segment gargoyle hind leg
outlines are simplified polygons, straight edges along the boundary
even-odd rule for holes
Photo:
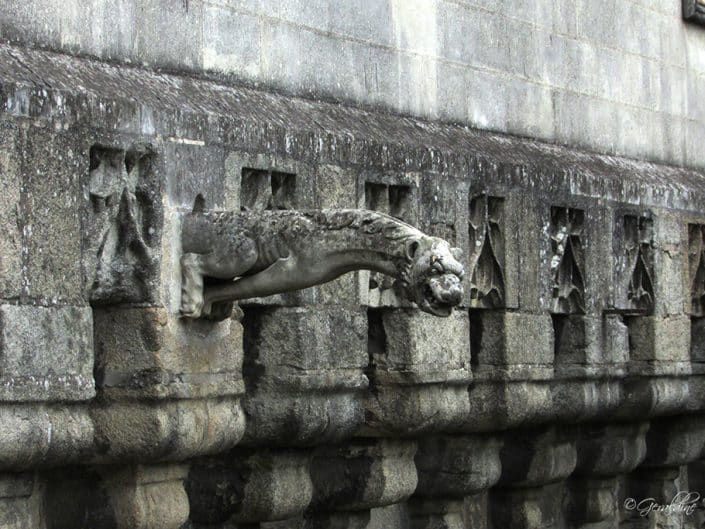
[[[294,260],[291,257],[280,259],[264,270],[253,275],[240,278],[230,284],[206,286],[204,300],[206,307],[219,302],[261,297],[308,287],[313,285],[307,280],[306,273],[299,270]]]
[[[205,304],[204,295],[204,276],[228,281],[243,274],[253,266],[257,259],[256,249],[253,241],[249,239],[242,239],[237,249],[226,248],[222,251],[202,254],[188,252],[183,254],[181,261],[182,276],[181,313],[184,317],[192,318],[207,317],[214,320],[222,320],[229,316],[233,304],[221,305],[215,314],[211,303]]]

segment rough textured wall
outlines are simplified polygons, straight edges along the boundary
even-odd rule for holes
[[[424,117],[462,122],[478,127],[585,147],[597,151],[695,166],[705,166],[701,147],[705,142],[705,28],[684,23],[681,17],[681,0],[122,0],[118,2],[103,0],[6,0],[0,7],[0,37],[16,41],[33,43],[65,51],[159,67],[215,72],[289,92],[341,99]]]
[[[0,122],[0,370],[0,526],[4,529],[626,529],[696,529],[704,522],[702,511],[639,514],[629,499],[669,503],[677,490],[703,491],[705,434],[705,174],[699,171],[567,149],[534,141],[132,68],[3,44],[0,48],[2,99]],[[438,320],[399,300],[381,277],[361,272],[317,288],[242,303],[243,316],[217,323],[179,318],[180,220],[201,194],[208,209],[366,207],[391,213],[460,246],[464,253],[466,297],[450,318]]]

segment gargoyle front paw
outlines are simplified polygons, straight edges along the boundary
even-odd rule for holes
[[[204,305],[200,316],[210,321],[218,322],[230,318],[233,310],[234,302],[216,302]]]
[[[202,314],[202,306],[198,306],[194,304],[182,304],[180,309],[180,313],[182,317],[189,318],[194,318],[192,319],[200,318]]]
[[[196,299],[192,296],[187,295],[186,293],[182,293],[182,298],[181,302],[180,311],[182,317],[193,318],[197,318],[201,317],[203,312],[204,304],[202,297],[200,299]]]

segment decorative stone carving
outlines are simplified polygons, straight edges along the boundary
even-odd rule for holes
[[[581,314],[585,313],[584,268],[585,259],[582,244],[584,221],[584,212],[578,209],[559,207],[552,207],[551,212],[550,236],[552,253],[551,270],[553,279],[552,298],[552,312],[558,314]]]
[[[691,307],[690,314],[694,317],[705,317],[705,225],[689,224],[689,276],[691,291]]]
[[[90,152],[90,166],[87,190],[90,206],[83,219],[86,227],[86,273],[90,299],[94,304],[129,302],[141,302],[149,300],[156,280],[157,258],[154,250],[158,236],[159,200],[155,194],[156,190],[147,173],[149,151],[147,147],[139,146],[131,150],[115,149],[93,146]]]
[[[691,328],[690,353],[692,362],[705,362],[705,225],[699,224],[690,224],[688,228],[689,234],[689,251],[688,255],[690,291],[691,301],[690,306]]]
[[[505,285],[503,267],[504,245],[504,237],[502,232],[504,199],[483,194],[471,199],[469,221],[471,285],[470,295],[471,299],[471,306],[478,308],[500,308],[504,306],[505,292]]]
[[[626,271],[630,273],[630,279],[627,291],[627,298],[631,309],[643,313],[652,313],[655,300],[653,282],[654,257],[653,252],[653,220],[644,216],[639,217],[627,214],[624,218],[624,229],[626,256]]]
[[[461,299],[464,270],[460,262],[460,252],[442,239],[426,235],[412,226],[384,214],[365,210],[279,211],[241,212],[200,212],[197,208],[183,220],[182,292],[181,311],[185,317],[196,318],[203,316],[218,319],[228,317],[232,301],[275,294],[310,287],[330,281],[349,271],[365,269],[396,277],[395,288],[400,295],[416,303],[421,310],[439,316],[448,316]],[[214,281],[205,283],[206,276]]]

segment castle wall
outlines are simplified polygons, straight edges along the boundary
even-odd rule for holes
[[[703,171],[575,150],[526,139],[287,96],[4,44],[0,48],[2,99],[0,150],[0,280],[0,527],[13,529],[180,528],[532,528],[698,527],[703,513],[654,512],[642,518],[629,499],[669,503],[677,490],[702,491],[703,421],[705,177]],[[308,290],[241,303],[242,314],[219,323],[180,319],[180,219],[200,194],[208,209],[372,207],[399,217],[462,248],[466,270],[465,298],[449,319],[435,318],[398,299],[383,278],[362,271]]]

